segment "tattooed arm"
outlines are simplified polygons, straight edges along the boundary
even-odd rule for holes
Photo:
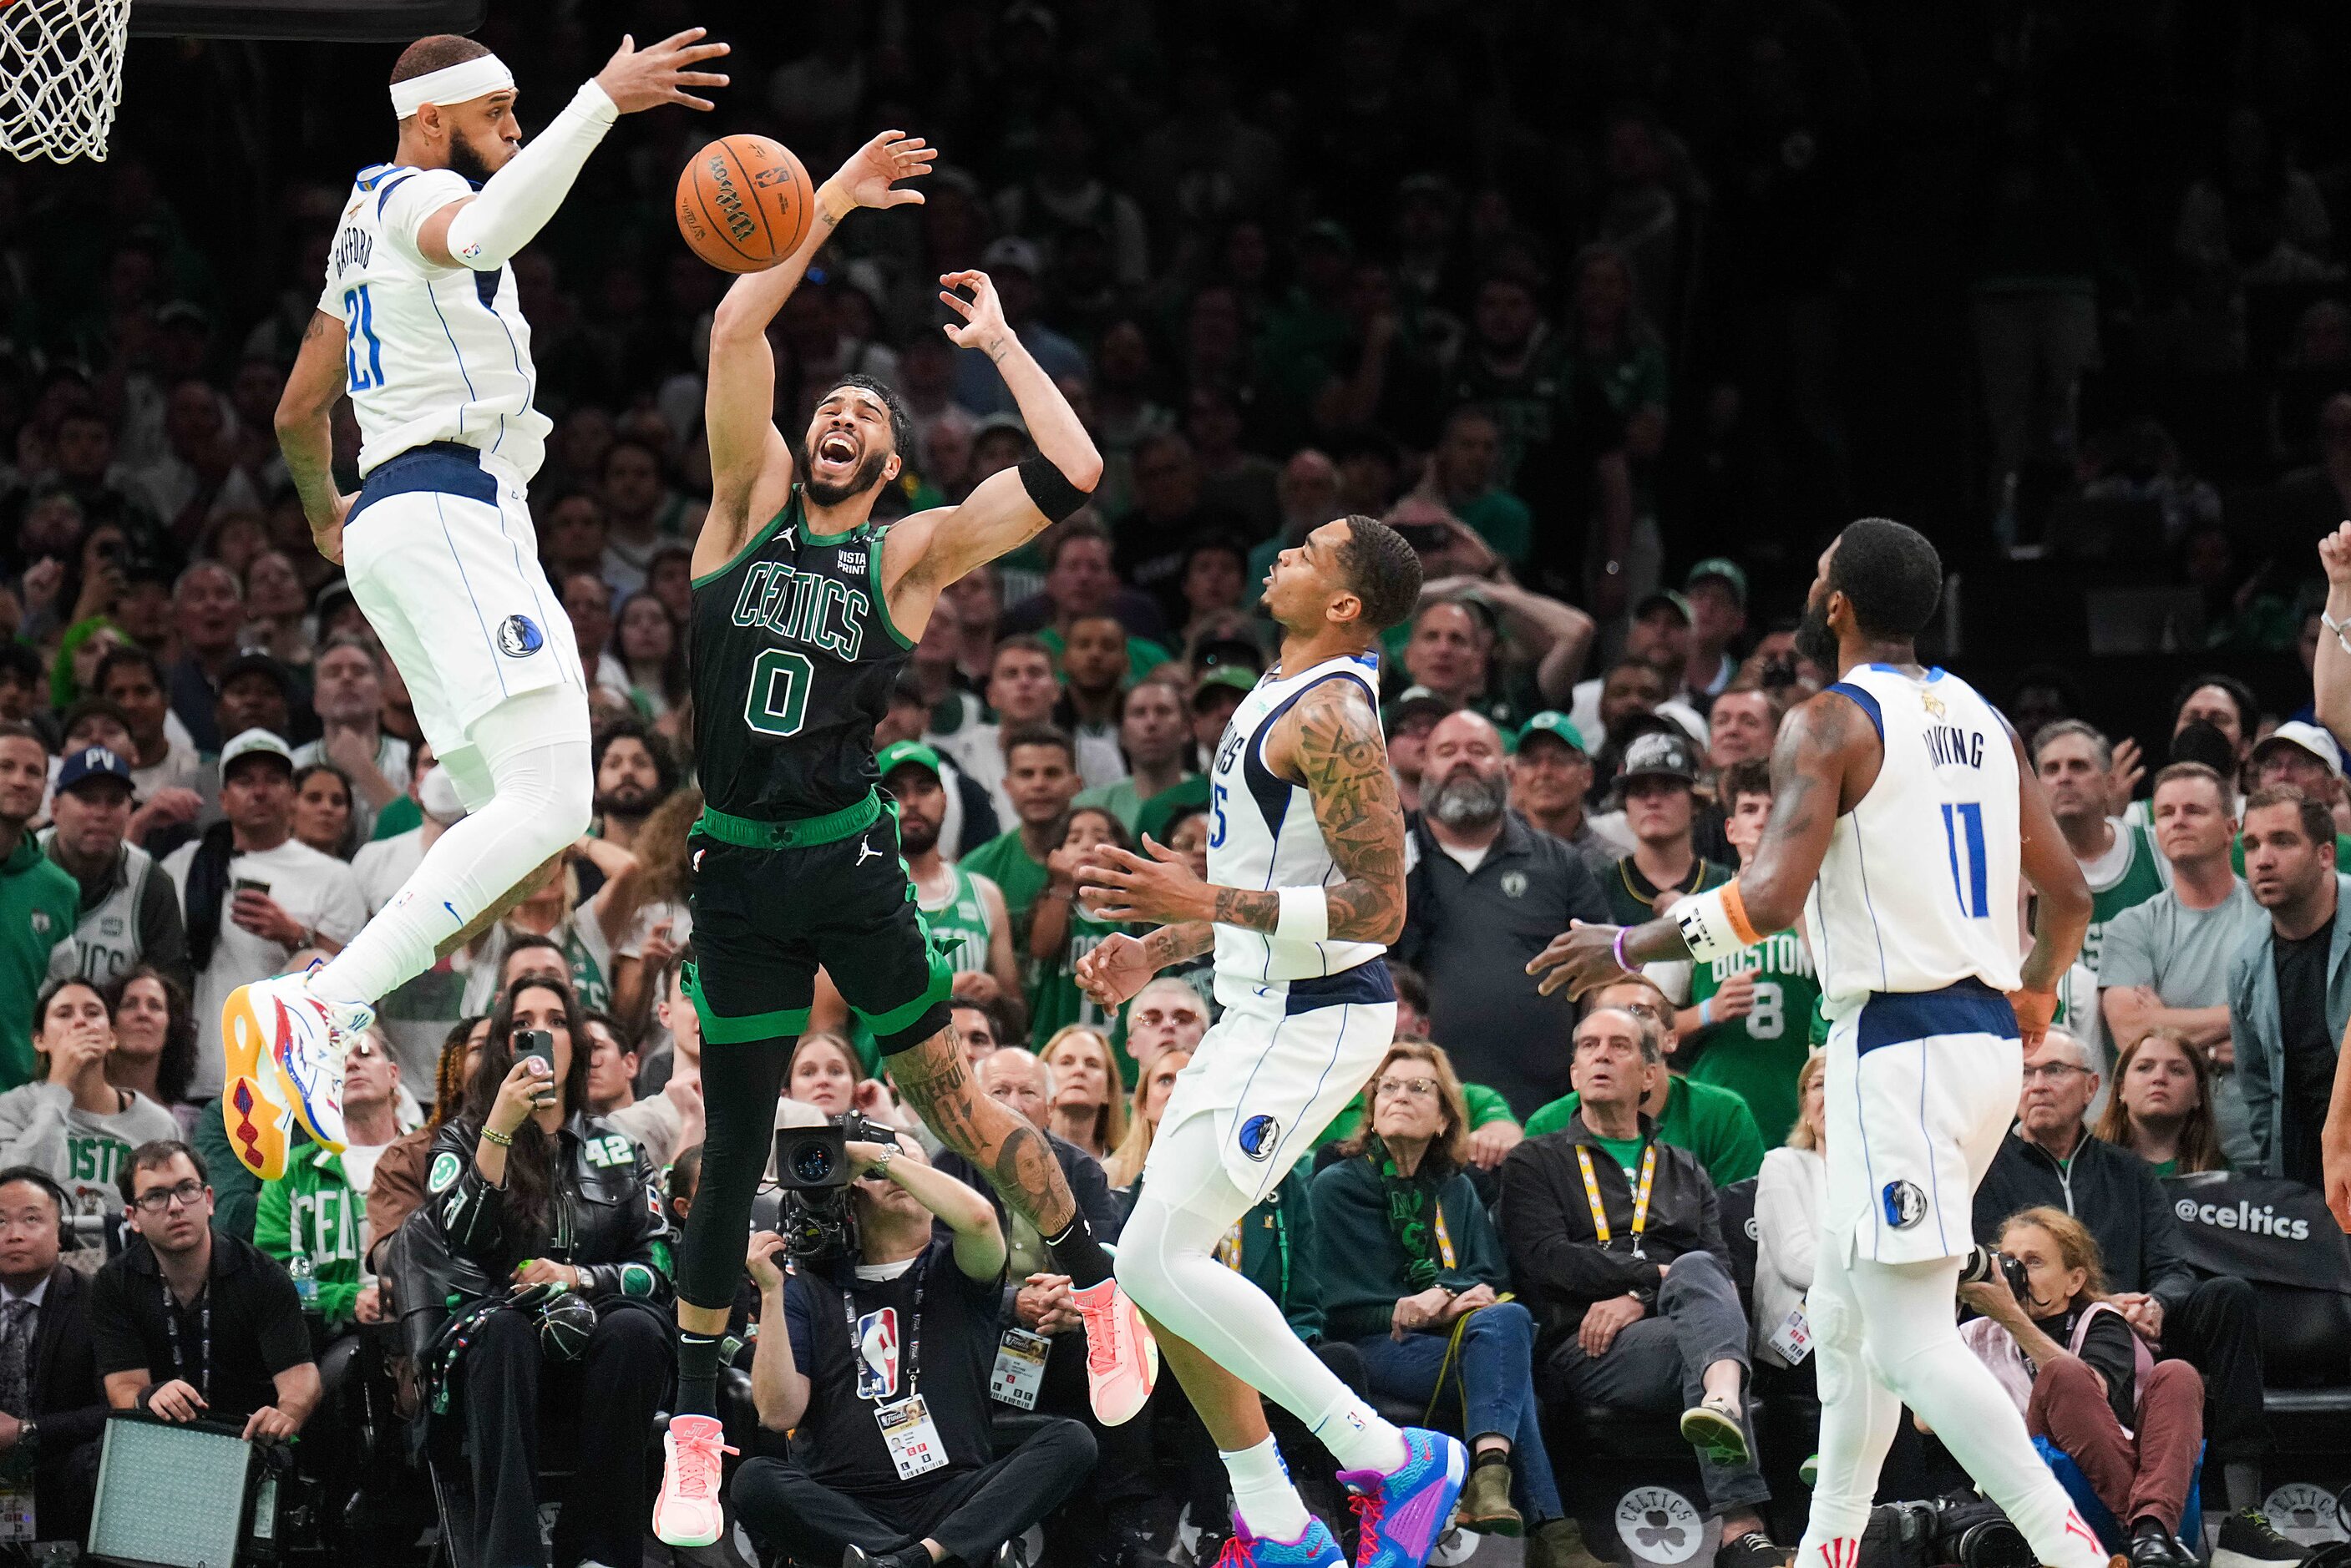
[[[1325,888],[1328,938],[1337,940],[1392,943],[1402,930],[1405,910],[1403,815],[1387,766],[1379,719],[1360,687],[1350,680],[1332,680],[1310,689],[1270,737],[1266,749],[1268,766],[1309,791],[1316,820],[1343,880]],[[1272,933],[1280,919],[1281,889],[1243,889],[1204,883],[1176,853],[1145,839],[1146,857],[1108,845],[1098,847],[1079,875],[1088,909],[1104,919],[1162,919],[1170,927],[1144,940],[1160,940],[1169,961],[1208,950],[1211,924]]]
[[[1792,711],[1782,723],[1771,759],[1774,806],[1755,855],[1737,880],[1748,919],[1758,931],[1778,931],[1794,925],[1822,866],[1837,816],[1874,784],[1883,755],[1881,742],[1856,704],[1844,695],[1824,691]],[[1541,990],[1547,995],[1563,986],[1578,993],[1621,973],[1615,960],[1615,926],[1578,924],[1558,937],[1528,965],[1528,973],[1543,975]],[[1689,956],[1677,921],[1662,917],[1632,929],[1622,943],[1625,956],[1635,964]]]

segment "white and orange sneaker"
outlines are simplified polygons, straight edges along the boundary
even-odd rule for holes
[[[1080,1313],[1085,1329],[1090,1402],[1097,1419],[1104,1426],[1122,1425],[1141,1412],[1155,1384],[1160,1363],[1156,1344],[1139,1310],[1111,1278],[1071,1293],[1071,1299]]]
[[[266,1134],[248,1139],[264,1106],[289,1111],[315,1141],[332,1152],[344,1147],[345,1128],[341,1105],[343,1065],[349,1048],[374,1020],[374,1011],[364,1004],[330,1002],[310,992],[308,973],[276,976],[232,991],[222,1010],[225,1065],[223,1108],[232,1144],[243,1163],[267,1179],[273,1138]],[[275,1157],[282,1174],[283,1148]]]
[[[237,1072],[239,1042],[236,1025],[233,1023],[224,1031],[229,1064],[219,1105],[231,1147],[241,1163],[264,1181],[276,1180],[286,1173],[296,1121],[278,1075],[254,1054],[248,1072]]]
[[[714,1417],[674,1414],[664,1435],[665,1461],[663,1480],[653,1514],[653,1529],[659,1541],[676,1548],[705,1547],[716,1543],[726,1530],[720,1497],[724,1456],[737,1452],[725,1444],[722,1423]]]

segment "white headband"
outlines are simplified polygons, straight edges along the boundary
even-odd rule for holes
[[[410,118],[423,104],[453,105],[468,101],[515,86],[509,68],[494,54],[486,54],[423,75],[391,84],[390,98],[397,120]]]

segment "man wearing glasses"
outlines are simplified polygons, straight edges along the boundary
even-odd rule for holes
[[[213,1195],[203,1158],[183,1142],[164,1139],[142,1145],[132,1153],[120,1178],[134,1239],[93,1278],[92,1332],[108,1404],[115,1409],[137,1409],[171,1422],[212,1421],[235,1425],[248,1439],[287,1440],[299,1431],[319,1400],[320,1386],[298,1297],[286,1270],[249,1243],[212,1231]]]

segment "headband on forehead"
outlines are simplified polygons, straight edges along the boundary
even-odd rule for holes
[[[391,84],[389,96],[397,119],[410,118],[423,103],[452,105],[465,102],[515,86],[509,68],[494,54],[486,54],[426,74]]]

